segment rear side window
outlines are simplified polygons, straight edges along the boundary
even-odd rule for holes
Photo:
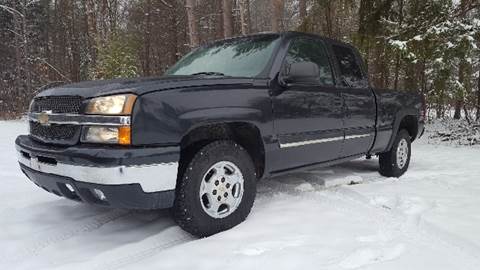
[[[333,74],[328,58],[326,50],[324,46],[320,41],[316,41],[312,39],[298,38],[293,41],[290,45],[287,56],[285,61],[287,65],[291,65],[292,63],[305,62],[313,62],[318,66],[319,70],[319,81],[321,85],[334,85]]]
[[[363,76],[362,71],[354,53],[350,48],[334,45],[333,49],[341,74],[342,79],[349,85],[356,87],[367,87],[367,82]]]

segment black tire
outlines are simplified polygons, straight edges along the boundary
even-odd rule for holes
[[[399,177],[405,173],[408,169],[410,161],[411,153],[411,139],[409,134],[407,130],[401,129],[397,134],[391,149],[387,152],[379,154],[379,171],[381,175],[388,177]],[[402,166],[401,162],[397,157],[397,151],[400,144],[404,139],[406,143],[408,151],[406,161],[404,161],[404,165]]]
[[[196,236],[205,237],[227,230],[237,225],[245,220],[249,214],[253,205],[256,194],[256,177],[255,168],[251,158],[246,150],[236,143],[232,141],[216,141],[205,146],[197,152],[186,167],[183,173],[179,177],[176,192],[176,197],[173,209],[174,218],[178,225],[186,231]],[[201,183],[205,174],[215,164],[222,161],[230,162],[237,166],[243,176],[243,194],[237,208],[227,216],[220,218],[214,218],[207,213],[202,206],[200,192]]]

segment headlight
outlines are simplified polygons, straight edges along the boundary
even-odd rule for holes
[[[81,137],[82,142],[93,143],[103,143],[114,144],[129,145],[131,142],[131,131],[130,126],[109,127],[105,126],[84,126],[82,133],[82,139]]]
[[[136,95],[130,94],[124,94],[122,95],[116,95],[94,98],[90,100],[85,109],[85,114],[106,115],[131,115],[136,98]],[[131,145],[131,128],[129,125],[121,126],[84,126],[82,132],[81,141],[88,143],[101,143],[127,145]]]
[[[91,99],[86,108],[85,113],[88,114],[111,115],[130,115],[132,112],[133,106],[137,96],[130,94],[126,94],[124,95],[119,95],[100,97]]]

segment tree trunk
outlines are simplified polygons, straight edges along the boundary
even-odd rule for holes
[[[463,105],[464,89],[459,90],[462,92],[458,93],[457,94],[457,99],[455,103],[455,108],[454,119],[458,119],[457,120],[461,118],[461,112]],[[463,89],[465,85],[465,66],[466,64],[462,57],[460,61],[458,79],[461,84]],[[467,5],[467,1],[463,0],[460,3],[460,8],[464,13],[464,9],[465,11]]]
[[[233,34],[233,25],[232,6],[232,0],[223,0],[222,3],[223,24],[223,28],[224,38],[228,38],[232,36]]]
[[[146,21],[146,25],[144,31],[144,41],[145,45],[144,52],[144,59],[143,76],[150,76],[151,74],[151,55],[150,57],[151,49],[151,29],[152,25],[151,20],[151,15],[150,10],[152,10],[152,5],[151,0],[147,0],[146,3],[145,11]]]
[[[24,17],[22,18],[22,22],[23,44],[23,51],[25,64],[25,71],[26,79],[25,77],[26,92],[28,95],[33,92],[32,85],[32,69],[30,63],[30,59],[28,59],[32,56],[30,55],[29,40],[29,36],[27,24],[27,14],[28,2],[25,0],[23,2],[23,10],[22,12]]]
[[[307,11],[306,10],[306,0],[299,0],[299,15],[300,23],[301,25],[304,21],[305,20]]]
[[[69,36],[70,41],[71,53],[71,78],[74,83],[80,81],[80,72],[81,62],[80,55],[79,36],[78,38],[79,32],[76,22],[77,21],[75,8],[75,2],[71,2],[70,10],[71,14],[70,37]]]
[[[460,100],[457,100],[455,103],[455,108],[454,119],[458,119],[457,120],[461,118],[461,111],[463,104],[464,103]]]
[[[476,120],[479,121],[480,119],[480,70],[479,73],[478,77],[477,92],[477,98],[476,111],[477,109],[476,114]]]
[[[325,21],[326,19],[326,25],[327,31],[326,29],[327,36],[331,38],[335,38],[333,28],[333,21],[332,10],[333,12],[332,6],[333,2],[330,1],[326,1],[325,4],[325,8],[326,16]]]
[[[418,91],[418,78],[416,72],[416,64],[410,62],[406,64],[406,68],[405,72],[406,72],[405,87],[406,89],[404,90],[416,92]]]
[[[22,62],[22,49],[21,51],[23,41],[21,36],[14,35],[14,39],[15,59],[15,73],[14,71],[15,76],[14,80],[16,89],[21,89],[23,88],[22,83],[23,66]],[[21,27],[20,16],[14,16],[13,19],[14,24],[14,28],[16,32],[20,32],[22,28]]]
[[[195,4],[195,0],[186,0],[185,5],[187,16],[188,35],[189,41],[189,45],[191,48],[196,47],[199,45],[199,41],[197,25],[196,19],[193,8]]]
[[[97,49],[96,41],[97,35],[97,25],[96,21],[95,2],[94,0],[86,0],[85,6],[86,12],[87,29],[88,43],[88,47],[90,55],[90,67],[96,67]]]
[[[283,14],[284,10],[284,1],[282,0],[273,0],[271,1],[272,5],[271,28],[272,32],[277,32],[281,31],[282,27]]]
[[[396,57],[395,61],[395,65],[394,80],[394,84],[393,88],[396,90],[398,90],[399,79],[400,65],[400,54],[398,51]]]
[[[369,18],[370,14],[374,11],[374,1],[372,0],[361,0],[360,2],[358,14],[359,19],[358,26],[358,33],[359,39],[358,43],[361,49],[365,49],[365,45],[367,33],[369,32],[368,25],[369,27]]]
[[[439,101],[436,106],[437,107],[436,110],[436,118],[438,119],[442,119],[444,115],[443,106],[443,102],[442,105],[440,101]]]
[[[171,65],[175,63],[179,60],[180,56],[180,53],[178,49],[178,31],[180,31],[178,28],[178,14],[176,9],[175,7],[172,11],[171,20],[171,28],[170,26],[171,31],[172,41],[171,39],[172,48],[171,52],[173,53],[173,61],[168,64]]]
[[[107,40],[108,32],[107,20],[108,14],[108,0],[102,0],[101,13],[100,19],[101,27],[100,25],[101,39],[101,45],[104,46],[105,46]]]
[[[250,31],[250,11],[249,13],[250,7],[250,1],[248,0],[240,0],[239,3],[240,15],[241,31],[242,35],[247,35]]]
[[[398,91],[399,77],[401,60],[401,56],[399,51],[396,52],[395,66],[394,85],[394,89]],[[399,8],[399,29],[402,29],[404,17],[403,8],[404,10],[404,0],[399,0],[399,4],[398,2]]]
[[[462,84],[462,87],[456,95],[457,101],[456,99],[455,106],[455,110],[454,119],[460,119],[461,117],[461,111],[463,106],[464,100],[464,94],[466,82],[465,81],[465,71],[467,63],[462,59],[459,64],[458,77],[459,82]]]
[[[471,120],[470,119],[468,110],[465,104],[464,104],[463,108],[465,116],[465,118],[467,122],[470,126],[471,123]]]

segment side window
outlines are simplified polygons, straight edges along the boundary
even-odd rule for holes
[[[333,50],[341,73],[342,79],[346,81],[346,83],[354,87],[367,87],[368,85],[363,75],[359,64],[355,56],[355,55],[351,49],[346,47],[334,45]]]
[[[299,62],[313,62],[318,66],[319,70],[319,81],[321,85],[334,85],[333,76],[332,70],[329,62],[327,53],[325,48],[321,42],[310,39],[300,38],[293,41],[290,45],[286,59],[285,63],[288,65]]]

